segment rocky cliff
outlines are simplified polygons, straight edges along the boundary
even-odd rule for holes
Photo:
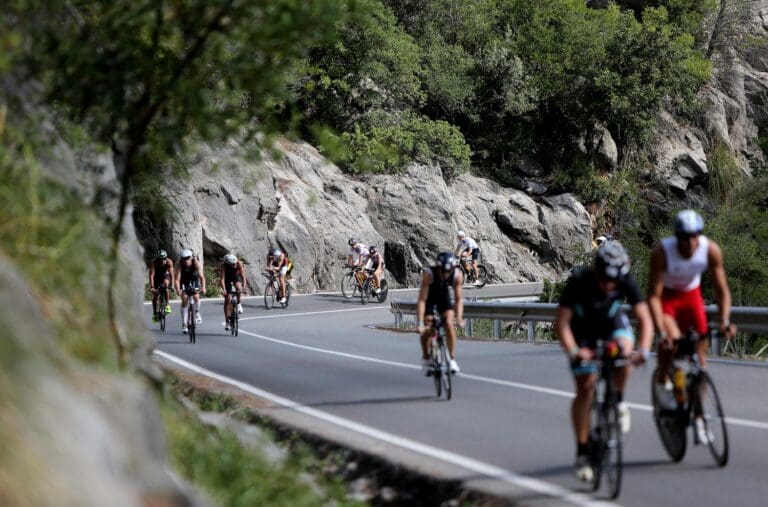
[[[591,246],[590,218],[583,206],[570,194],[533,199],[526,194],[465,173],[448,184],[437,167],[411,166],[398,176],[379,175],[356,178],[344,174],[308,144],[283,141],[279,143],[280,158],[266,155],[260,162],[249,162],[244,149],[234,143],[214,148],[204,146],[185,164],[190,177],[172,179],[162,191],[175,212],[155,234],[145,234],[144,241],[150,253],[158,247],[169,248],[176,256],[182,247],[203,253],[207,264],[216,263],[230,250],[247,261],[250,289],[258,293],[263,285],[259,275],[269,245],[281,246],[295,262],[294,283],[300,290],[338,290],[348,249],[347,242],[351,235],[383,249],[391,282],[413,285],[418,280],[420,269],[432,261],[440,250],[453,250],[456,232],[461,229],[477,240],[493,281],[516,282],[554,277]]]

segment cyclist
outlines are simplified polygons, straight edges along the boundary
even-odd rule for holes
[[[355,238],[350,238],[348,242],[350,247],[347,260],[347,264],[351,267],[359,266],[363,266],[367,259],[370,253],[367,246]]]
[[[633,364],[640,364],[647,359],[652,338],[653,326],[649,310],[636,281],[629,273],[629,259],[625,250],[618,242],[608,241],[597,250],[593,264],[590,268],[578,270],[569,278],[563,291],[556,317],[555,328],[561,344],[569,358],[574,379],[576,394],[571,407],[571,416],[577,443],[575,470],[576,476],[581,481],[591,481],[593,473],[589,458],[589,435],[590,413],[597,370],[596,366],[587,362],[593,358],[597,339],[616,340],[624,357],[630,357]],[[622,398],[629,373],[629,368],[618,368],[614,380],[619,395],[619,420],[622,432],[630,430],[630,417],[627,405]],[[626,298],[632,308],[633,313],[639,322],[639,349],[633,354],[634,334],[626,314],[621,310],[620,301]]]
[[[292,272],[293,264],[285,253],[278,248],[271,248],[268,252],[267,262],[268,270],[275,273],[278,279],[280,290],[279,301],[281,304],[287,302],[286,293],[286,277]]]
[[[366,265],[366,270],[370,272],[374,278],[375,286],[373,289],[374,294],[380,294],[380,285],[384,267],[384,261],[383,257],[376,246],[369,246],[369,256]]]
[[[152,295],[153,318],[153,322],[158,322],[157,311],[157,306],[159,291],[161,287],[165,292],[166,307],[162,310],[167,314],[171,313],[169,289],[174,278],[174,273],[173,260],[169,258],[167,252],[163,249],[159,249],[155,258],[152,261],[149,268],[149,282]]]
[[[431,327],[435,308],[440,314],[444,323],[448,350],[450,355],[449,366],[452,373],[461,371],[455,358],[456,340],[456,332],[453,322],[455,317],[460,327],[464,327],[462,293],[463,273],[457,269],[457,259],[451,252],[442,252],[438,255],[436,265],[424,269],[417,305],[417,331],[421,337],[422,361],[422,371],[427,377],[430,373],[430,364],[428,350],[429,341],[432,333]],[[453,289],[453,297],[451,297],[451,289]]]
[[[460,255],[462,262],[465,262],[467,257],[471,257],[471,266],[475,276],[474,286],[480,285],[479,276],[479,271],[477,266],[480,253],[480,250],[475,240],[469,237],[467,237],[465,231],[458,231],[457,237],[458,239],[458,243],[455,251],[455,255]]]
[[[206,290],[206,282],[201,263],[195,259],[190,249],[183,249],[180,256],[179,268],[175,275],[175,287],[177,291],[181,296],[181,304],[182,332],[186,334],[187,330],[188,314],[189,297],[185,290],[192,289],[199,289],[204,293]],[[195,317],[196,324],[202,324],[202,318],[200,314],[200,296],[199,292],[195,292],[194,297],[197,311]]]
[[[244,289],[247,285],[247,278],[243,263],[234,254],[230,253],[224,256],[224,261],[221,265],[220,270],[220,283],[225,297],[224,312],[225,319],[224,324],[225,330],[229,331],[229,314],[231,310],[231,306],[230,299],[231,299],[230,288],[233,284],[238,295],[238,304],[236,310],[239,314],[243,313],[241,298],[244,293]]]
[[[730,339],[737,330],[730,323],[731,296],[723,263],[722,251],[716,243],[703,235],[704,219],[694,210],[683,210],[676,215],[674,222],[674,235],[663,239],[651,254],[649,293],[648,301],[656,328],[659,332],[658,355],[658,376],[654,387],[660,403],[664,408],[674,409],[676,405],[672,382],[667,374],[676,348],[675,341],[690,331],[698,335],[696,349],[702,368],[706,366],[707,341],[708,326],[700,284],[702,273],[708,270],[712,277],[716,301],[719,311],[719,330],[722,335]],[[697,443],[708,443],[709,439],[702,418],[696,417]]]

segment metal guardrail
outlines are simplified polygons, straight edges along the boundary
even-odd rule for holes
[[[464,316],[468,321],[468,335],[472,334],[471,319],[477,318],[493,320],[493,338],[500,338],[501,332],[501,321],[522,321],[528,323],[528,341],[535,341],[535,325],[539,322],[554,322],[558,305],[546,303],[514,302],[482,302],[464,301]],[[755,333],[768,332],[768,307],[731,307],[731,321],[742,331]],[[391,310],[395,315],[395,325],[402,326],[402,315],[416,315],[416,299],[392,299],[391,304]],[[705,307],[710,326],[716,326],[718,313],[716,305],[708,305]],[[720,344],[715,342],[712,349],[715,353],[719,352]],[[630,305],[624,305],[624,310],[630,314]]]

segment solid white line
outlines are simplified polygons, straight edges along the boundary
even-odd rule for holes
[[[260,316],[240,318],[239,320],[242,321],[273,318],[288,317],[311,315],[333,313],[361,311],[381,310],[382,309],[390,310],[390,307],[386,306],[372,306],[372,307],[348,309],[330,310],[296,313],[279,314]]]
[[[240,329],[239,333],[254,337],[263,340],[305,350],[357,360],[411,369],[420,369],[419,365],[410,364],[332,350],[309,346],[254,333]],[[465,373],[458,373],[459,377],[486,383],[562,397],[567,398],[574,398],[573,392],[522,383]],[[745,419],[726,417],[726,422],[731,425],[757,429],[768,430],[768,423]],[[653,411],[653,406],[631,402],[627,402],[628,407],[642,411],[649,412]]]
[[[260,397],[281,406],[383,442],[452,464],[470,471],[548,496],[577,505],[615,505],[605,502],[598,502],[584,495],[574,493],[564,488],[536,479],[520,475],[481,461],[402,437],[341,417],[306,406],[291,400],[253,386],[219,374],[162,351],[155,350],[154,353],[187,369],[209,377]]]

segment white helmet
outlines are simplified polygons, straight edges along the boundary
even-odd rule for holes
[[[227,264],[233,265],[237,263],[237,257],[234,255],[230,253],[225,256],[224,259]]]
[[[180,256],[181,259],[184,260],[192,257],[192,251],[189,249],[185,249],[181,251]]]
[[[596,242],[598,246],[599,246],[606,242],[607,241],[607,237],[603,235],[596,237]]]
[[[702,233],[704,226],[704,221],[700,214],[693,210],[688,209],[680,212],[676,215],[674,222],[674,231],[676,235],[696,235]]]
[[[457,237],[462,238],[466,237],[466,235],[464,231],[460,230],[461,231],[458,231]]]

